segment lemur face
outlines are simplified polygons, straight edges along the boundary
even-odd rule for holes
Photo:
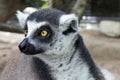
[[[22,27],[23,26],[24,26],[25,32],[25,39],[20,43],[19,47],[21,52],[22,52],[29,55],[39,54],[56,55],[61,55],[70,52],[71,48],[72,49],[71,45],[74,44],[74,40],[75,40],[77,33],[78,35],[77,28],[77,17],[73,14],[66,14],[63,12],[58,10],[52,9],[45,9],[38,11],[37,11],[29,15],[25,15],[27,16],[23,18],[25,19],[21,19],[21,13],[23,16],[23,13],[19,12],[18,12],[17,16],[19,21]],[[22,21],[25,20],[24,22]]]

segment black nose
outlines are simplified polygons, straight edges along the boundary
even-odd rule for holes
[[[28,40],[26,37],[20,44],[19,47],[20,51],[22,52],[26,51],[27,48]]]
[[[19,47],[20,51],[26,54],[30,55],[34,54],[35,50],[35,47],[33,45],[29,43],[28,38],[26,38],[20,43]]]

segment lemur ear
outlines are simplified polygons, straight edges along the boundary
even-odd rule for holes
[[[25,24],[25,22],[27,18],[29,15],[29,14],[24,13],[18,10],[16,14],[18,20],[20,25],[21,25],[22,28],[24,28]]]
[[[60,24],[65,25],[63,24],[67,24],[71,25],[71,27],[75,30],[77,30],[78,24],[78,19],[76,15],[74,14],[68,14],[66,15],[62,15],[60,19]]]

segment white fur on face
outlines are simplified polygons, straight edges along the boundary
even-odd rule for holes
[[[52,50],[48,50],[46,54],[53,54],[51,53],[59,55],[67,53],[70,53],[70,50],[73,48],[71,48],[74,43],[75,38],[78,33],[71,34],[66,36],[61,33],[69,28],[68,27],[70,24],[72,20],[76,20],[77,22],[77,18],[74,14],[71,14],[67,15],[63,15],[60,17],[60,21],[58,26],[57,27],[58,29],[53,28],[55,33],[56,36],[57,34],[56,38],[55,36],[53,41],[55,45],[50,49]],[[32,21],[27,21],[28,30],[28,34],[27,37],[30,37],[33,33],[34,35],[35,30],[39,28],[43,25],[47,24],[47,22],[45,21],[41,22],[37,22],[34,20]],[[32,44],[36,45],[36,43],[32,40],[30,40]]]
[[[30,37],[34,36],[31,34],[35,34],[36,33],[34,32],[42,26],[48,23],[44,21],[42,22],[37,22],[34,20],[32,21],[27,21],[28,33],[26,37],[29,38],[29,42],[35,46],[37,50],[39,48],[38,43]],[[40,44],[43,45],[45,44]]]
[[[47,22],[44,21],[39,23],[34,20],[35,21],[27,21],[28,33],[27,37],[31,37],[29,36],[35,32],[33,31],[35,31],[43,25],[45,25]]]
[[[54,43],[54,46],[53,46],[48,50],[44,53],[47,54],[54,55],[52,54],[57,55],[65,55],[71,53],[72,49],[73,49],[73,45],[76,39],[76,35],[78,34],[77,30],[76,32],[69,35],[65,35],[61,33],[64,33],[62,32],[68,29],[70,27],[68,27],[70,24],[72,20],[73,20],[77,21],[77,17],[73,14],[68,14],[70,15],[63,15],[60,17],[60,21],[58,27],[57,25],[57,29],[53,28],[55,33],[55,34],[54,38],[52,42]],[[34,25],[36,24],[32,24],[30,21],[30,24]],[[46,24],[45,22],[44,24]],[[76,26],[77,28],[77,25]]]
[[[54,54],[59,55],[67,55],[68,53],[68,56],[70,52],[71,53],[74,48],[73,49],[74,45],[73,47],[74,43],[75,39],[76,41],[76,34],[72,34],[68,36],[62,35],[64,34],[59,34],[59,36],[58,36],[56,41],[53,47],[54,52],[55,51],[59,51]],[[48,53],[49,53],[49,52],[48,51]]]

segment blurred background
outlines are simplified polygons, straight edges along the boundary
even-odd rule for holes
[[[15,15],[17,10],[23,11],[24,13],[29,14],[30,14],[38,9],[42,9],[51,8],[59,9],[66,12],[67,13],[74,13],[78,16],[79,22],[79,26],[78,30],[79,30],[81,35],[83,36],[85,43],[89,49],[93,57],[97,63],[100,67],[108,70],[115,75],[116,79],[119,80],[120,80],[120,55],[120,0],[0,0],[0,73],[3,70],[7,62],[12,58],[13,58],[20,53],[19,52],[18,47],[17,47],[24,37],[23,30],[20,26]]]

